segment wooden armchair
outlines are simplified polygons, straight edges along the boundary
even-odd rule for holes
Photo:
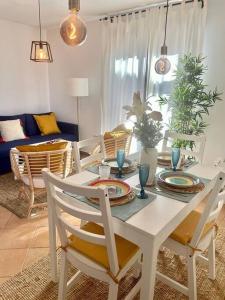
[[[21,187],[18,196],[18,201],[24,196],[29,202],[29,207],[28,216],[30,215],[32,208],[39,207],[43,207],[47,205],[47,202],[34,204],[35,197],[41,193],[45,192],[45,186],[42,174],[42,168],[49,168],[51,172],[62,178],[66,177],[71,172],[72,166],[72,160],[71,149],[67,148],[66,149],[49,151],[35,152],[21,152],[15,148],[10,151],[11,166],[16,180],[19,180],[21,183]]]

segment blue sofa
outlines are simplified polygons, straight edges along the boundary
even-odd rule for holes
[[[0,116],[0,121],[20,119],[23,125],[25,133],[28,139],[17,140],[9,142],[0,143],[0,175],[11,171],[10,156],[9,157],[10,149],[19,145],[32,144],[40,142],[43,142],[59,138],[71,141],[79,141],[78,125],[73,124],[64,122],[57,122],[57,123],[62,133],[57,134],[42,136],[35,120],[32,114],[20,114],[22,115],[6,116]],[[43,114],[49,114],[48,112]]]

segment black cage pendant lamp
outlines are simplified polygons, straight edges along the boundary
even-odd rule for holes
[[[167,47],[166,45],[167,29],[168,13],[169,9],[169,0],[167,0],[166,16],[165,25],[164,42],[162,47],[161,48],[161,55],[160,59],[158,59],[155,65],[155,70],[157,74],[163,75],[167,74],[170,70],[171,66],[171,64],[168,58],[167,57]]]
[[[38,0],[39,16],[39,22],[40,36],[40,40],[38,41],[32,41],[31,47],[30,60],[34,61],[35,62],[43,62],[52,63],[53,61],[50,45],[47,41],[42,41],[42,34],[41,19],[41,15],[40,0]]]

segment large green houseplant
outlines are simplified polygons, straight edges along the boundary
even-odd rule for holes
[[[164,97],[160,97],[159,101],[160,105],[168,105],[169,110],[171,110],[171,119],[169,125],[169,130],[179,133],[193,135],[198,135],[202,134],[207,126],[207,124],[204,120],[205,115],[209,115],[209,109],[214,106],[214,105],[217,100],[221,100],[220,95],[216,88],[211,91],[203,81],[203,76],[207,69],[204,63],[204,58],[200,56],[196,57],[189,54],[183,56],[180,60],[175,75],[176,78],[174,84],[173,90],[170,98]],[[177,140],[173,146],[193,149],[195,143],[181,140]]]

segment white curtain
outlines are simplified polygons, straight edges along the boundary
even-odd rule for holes
[[[155,97],[159,95],[168,94],[171,89],[171,83],[173,80],[173,72],[176,67],[179,55],[190,53],[197,55],[201,53],[204,35],[204,31],[206,20],[207,4],[207,0],[203,9],[200,2],[195,0],[191,3],[187,3],[183,0],[180,5],[170,5],[169,10],[167,37],[168,54],[172,65],[171,71],[165,76],[156,75],[154,68],[154,64],[160,55],[160,50],[163,43],[165,19],[166,10],[163,5],[150,8],[146,12],[134,13],[130,15],[116,17],[112,20],[103,21],[103,54],[104,58],[103,81],[102,122],[102,131],[110,130],[125,120],[125,113],[122,108],[125,105],[130,105],[132,102],[132,96],[135,91],[140,90],[143,97]]]

